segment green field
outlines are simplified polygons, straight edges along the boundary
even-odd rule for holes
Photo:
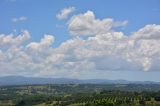
[[[0,106],[160,106],[160,85],[152,84],[54,84],[52,85],[31,85],[11,86],[1,86],[0,89]]]

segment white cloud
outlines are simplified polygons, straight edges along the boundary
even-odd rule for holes
[[[22,34],[17,36],[15,36],[12,34],[7,35],[3,34],[0,34],[0,46],[1,48],[10,46],[19,45],[23,43],[29,39],[30,37],[30,35],[28,31],[26,30],[22,30]]]
[[[26,44],[27,51],[26,51],[34,61],[41,61],[45,60],[46,56],[50,54],[51,48],[51,46],[54,41],[54,36],[50,35],[44,35],[44,39],[43,37],[40,42],[30,42],[27,46]]]
[[[94,36],[98,34],[104,34],[110,31],[112,27],[116,27],[123,26],[127,25],[128,21],[117,21],[117,22],[110,18],[106,18],[101,20],[100,19],[96,19],[96,18],[93,12],[91,11],[87,11],[87,12],[83,14],[79,14],[72,17],[68,23],[68,29],[70,33],[71,34],[75,36],[83,35],[86,36]]]
[[[153,24],[151,25],[146,25],[144,28],[140,29],[131,36],[135,39],[156,39],[154,40],[159,39],[160,39],[160,34],[159,36],[160,30],[160,25]]]
[[[17,18],[12,18],[12,20],[10,21],[15,22],[26,21],[27,19],[27,17],[26,16],[22,16]]]
[[[43,47],[50,46],[54,41],[54,37],[51,35],[44,35],[44,37],[45,38],[41,39],[40,43],[32,42],[26,46],[28,47],[26,48],[37,49],[43,46]]]
[[[113,27],[125,26],[129,23],[128,22],[127,20],[123,21],[118,21],[114,23]]]
[[[57,14],[56,17],[61,20],[63,19],[67,19],[70,14],[75,11],[75,7],[67,7],[69,8],[65,8],[60,11],[61,12]]]
[[[125,36],[123,32],[117,32],[111,29],[117,23],[113,21],[113,19],[108,20],[104,19],[100,20],[95,18],[93,12],[88,12],[74,17],[70,20],[79,20],[79,23],[75,25],[82,27],[83,31],[76,30],[75,34],[82,34],[93,35],[87,37],[84,39],[80,36],[74,37],[66,41],[61,43],[58,47],[53,47],[54,40],[54,36],[50,35],[46,35],[38,42],[36,42],[29,40],[30,36],[29,32],[26,30],[22,31],[22,34],[18,35],[11,34],[7,35],[3,34],[0,34],[0,71],[1,75],[15,75],[34,76],[65,77],[73,77],[77,78],[89,75],[100,72],[119,71],[156,71],[160,70],[160,43],[159,45],[160,39],[159,40],[160,30],[160,25],[152,24],[154,25],[147,25],[135,32],[129,36]],[[121,22],[117,21],[119,25],[115,26],[123,26],[125,22]],[[84,26],[84,24],[81,24],[81,20],[85,20],[87,26]],[[108,29],[102,28],[98,29],[101,25],[108,27]],[[101,32],[93,31],[97,29]],[[94,28],[91,26],[95,24]]]

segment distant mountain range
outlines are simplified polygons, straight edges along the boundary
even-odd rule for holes
[[[4,77],[0,77],[0,86],[11,85],[24,85],[39,84],[160,84],[160,82],[146,81],[135,81],[119,80],[115,80],[99,79],[89,79],[81,80],[77,79],[61,78],[44,78],[30,77],[14,76],[8,76]]]

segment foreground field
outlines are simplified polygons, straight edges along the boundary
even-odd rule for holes
[[[14,86],[4,86],[0,87],[0,106],[160,106],[160,85],[150,84],[55,84],[53,85],[34,85]]]

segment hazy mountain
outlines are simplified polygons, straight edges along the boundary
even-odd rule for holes
[[[89,83],[92,84],[128,84],[132,83],[139,84],[160,84],[160,82],[144,81],[135,81],[119,80],[115,80],[99,79],[91,79],[81,80],[77,79],[61,78],[44,78],[30,77],[14,76],[8,76],[4,77],[0,77],[0,86],[5,85],[21,85],[36,84],[68,84],[72,83],[85,84]]]

